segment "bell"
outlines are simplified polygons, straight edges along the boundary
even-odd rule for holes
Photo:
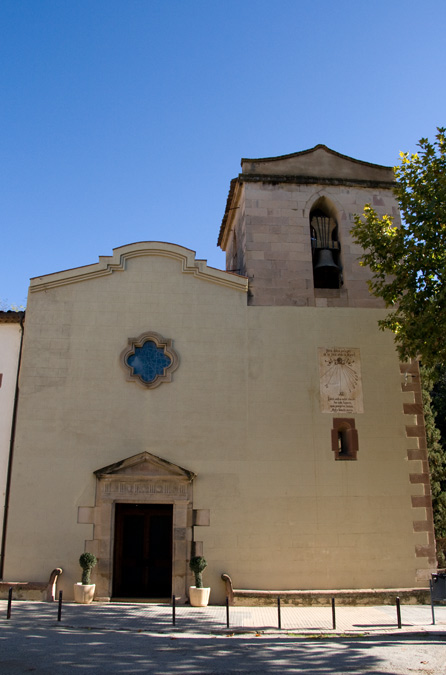
[[[333,251],[329,249],[320,249],[315,252],[314,273],[314,283],[316,288],[340,288],[340,276],[341,268],[335,261],[333,255]]]
[[[335,268],[339,273],[340,267],[335,263],[332,250],[328,249],[321,249],[316,253],[317,257],[317,260],[314,265],[314,271],[318,270],[321,268]]]

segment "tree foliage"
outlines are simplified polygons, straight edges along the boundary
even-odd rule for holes
[[[446,364],[438,366],[435,370],[434,385],[431,393],[436,416],[436,425],[440,433],[442,447],[446,450]]]
[[[20,305],[12,303],[11,303],[6,299],[0,299],[0,311],[5,311],[3,312],[10,311],[24,311],[25,309],[25,305],[21,304]]]
[[[431,395],[434,385],[434,372],[424,366],[421,370],[422,381],[423,408],[425,423],[432,497],[433,512],[438,564],[442,568],[446,567],[446,452],[440,432],[436,425],[436,412],[434,408],[438,405],[444,405],[445,401],[441,401],[442,396],[437,393],[432,401]],[[443,369],[442,376],[446,377],[446,369]],[[440,383],[441,378],[437,378]]]
[[[356,216],[352,233],[354,240],[365,249],[359,263],[370,268],[372,275],[369,285],[371,292],[384,300],[390,311],[385,319],[380,321],[380,327],[394,332],[398,351],[402,360],[419,356],[427,366],[446,362],[446,128],[438,128],[435,142],[431,143],[425,138],[421,139],[418,145],[420,149],[416,154],[400,153],[401,163],[394,169],[396,181],[395,192],[402,216],[402,226],[395,225],[391,214],[380,217],[370,205],[365,205],[363,216]]]

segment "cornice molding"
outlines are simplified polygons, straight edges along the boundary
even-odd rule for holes
[[[257,182],[277,184],[282,183],[289,183],[310,185],[314,184],[373,188],[387,189],[391,190],[395,188],[395,182],[382,180],[327,177],[299,175],[275,174],[239,174],[238,179],[242,182]]]

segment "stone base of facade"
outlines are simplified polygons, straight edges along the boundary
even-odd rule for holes
[[[430,604],[430,592],[428,588],[410,588],[408,589],[353,589],[316,591],[318,590],[300,591],[272,591],[234,590],[233,606],[269,606],[277,604],[277,600],[279,596],[282,605],[302,606],[330,606],[333,597],[337,606],[367,606],[394,605],[398,596],[402,604]]]

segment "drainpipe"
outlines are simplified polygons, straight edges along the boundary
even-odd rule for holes
[[[4,564],[6,544],[6,538],[8,514],[11,486],[11,482],[13,459],[13,455],[16,427],[16,422],[18,406],[19,390],[19,376],[22,356],[22,352],[24,332],[24,326],[25,312],[20,320],[21,334],[18,361],[13,411],[11,427],[11,432],[9,450],[9,454],[6,486],[2,535],[0,558],[0,580],[3,580]]]

